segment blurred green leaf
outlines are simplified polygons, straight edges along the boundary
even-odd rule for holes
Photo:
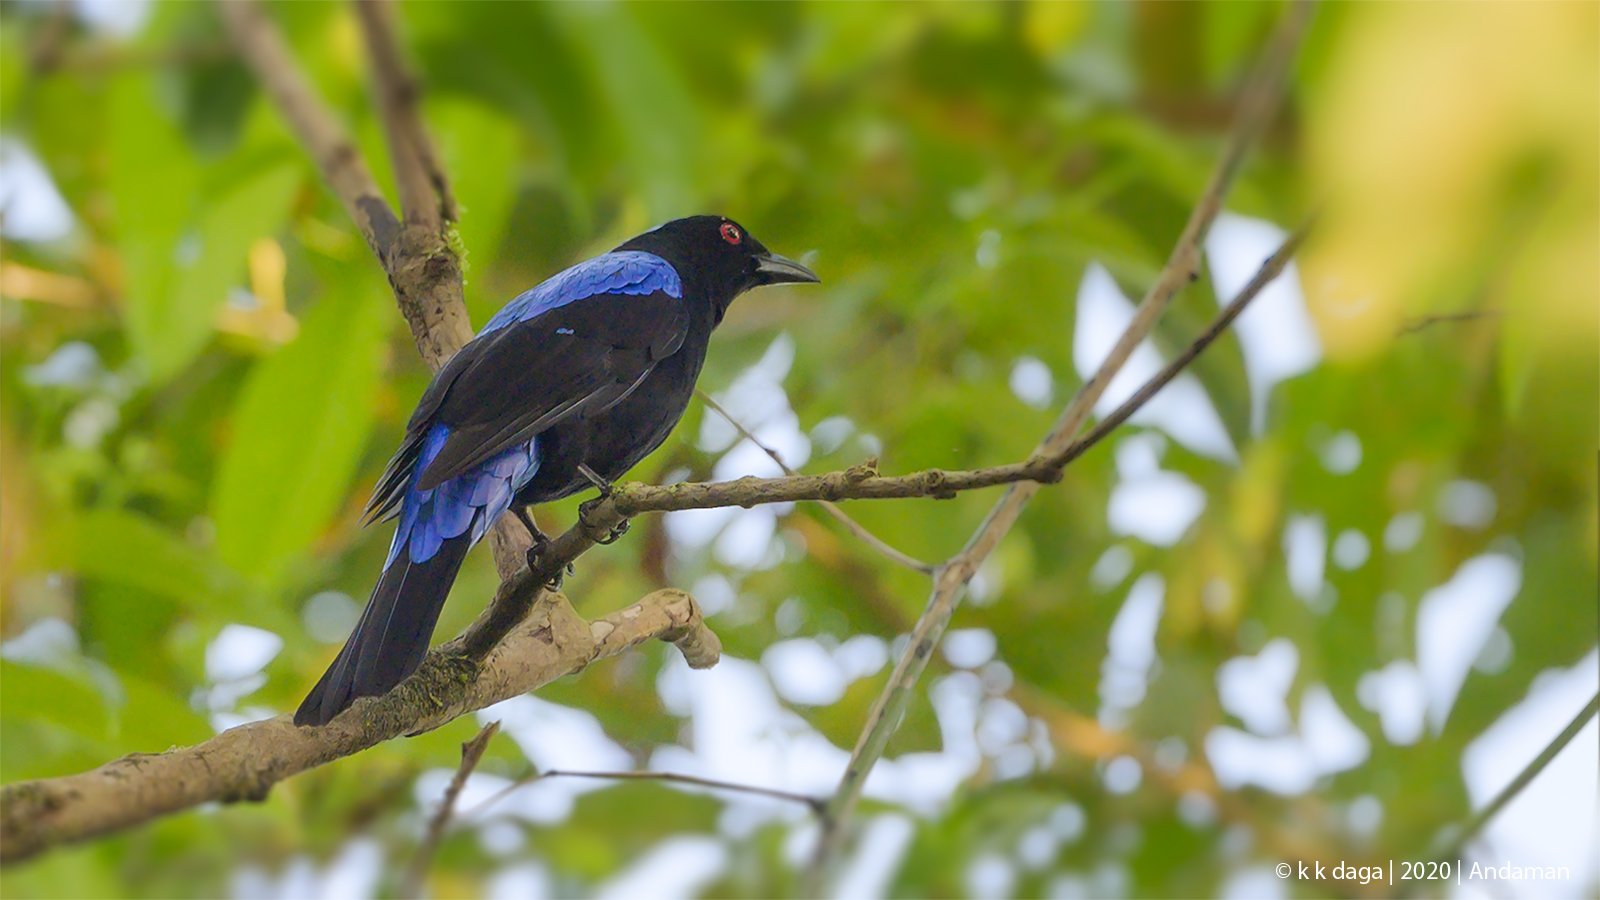
[[[382,345],[389,321],[388,297],[369,277],[346,281],[347,290],[325,296],[304,319],[300,337],[257,365],[234,407],[230,439],[220,458],[212,502],[219,555],[240,572],[273,581],[305,553],[343,501],[364,448],[372,419],[373,394],[383,367]]]

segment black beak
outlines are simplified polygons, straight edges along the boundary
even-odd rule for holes
[[[756,266],[756,277],[758,284],[767,285],[785,283],[820,283],[820,278],[806,267],[781,255],[769,253],[765,256],[757,257]]]

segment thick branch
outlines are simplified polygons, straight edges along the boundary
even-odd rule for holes
[[[465,656],[458,640],[429,652],[418,672],[386,696],[362,699],[324,728],[298,728],[287,715],[230,729],[201,744],[157,754],[132,754],[83,774],[6,785],[0,793],[0,861],[11,863],[60,844],[106,834],[206,802],[264,799],[274,784],[297,773],[355,753],[398,736],[428,731],[470,712],[527,692],[647,640],[662,639],[677,643],[692,667],[703,668],[716,663],[721,645],[705,625],[699,607],[686,592],[668,589],[648,595],[632,606],[590,623],[580,618],[559,594],[520,625],[480,666]]]

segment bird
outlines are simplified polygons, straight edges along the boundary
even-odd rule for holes
[[[686,410],[715,329],[736,297],[758,286],[821,281],[808,267],[770,251],[735,220],[703,214],[670,221],[551,277],[507,303],[435,374],[410,418],[401,445],[383,471],[366,508],[365,521],[399,520],[384,566],[361,617],[335,660],[303,701],[293,719],[298,726],[325,725],[360,697],[386,694],[415,670],[426,653],[440,611],[468,551],[508,511],[523,521],[535,543],[530,558],[548,543],[526,510],[595,487],[602,492],[665,441]]]

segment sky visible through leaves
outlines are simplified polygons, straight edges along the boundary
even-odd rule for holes
[[[1593,4],[1328,5],[1317,10],[1285,102],[1204,243],[1204,268],[1094,408],[1107,414],[1187,344],[1292,230],[1318,212],[1311,244],[1212,350],[1036,499],[978,576],[874,774],[834,891],[843,897],[1386,896],[1584,897],[1600,886],[1595,722],[1458,855],[1465,865],[1563,869],[1556,881],[1382,883],[1281,878],[1278,864],[1411,862],[1500,791],[1598,690],[1596,412],[1600,407],[1600,24]],[[422,109],[459,198],[468,308],[477,325],[518,292],[669,217],[719,211],[823,276],[821,287],[765,289],[738,299],[714,339],[700,387],[791,469],[824,473],[876,458],[886,474],[1020,461],[1108,352],[1163,263],[1219,153],[1239,86],[1282,8],[1279,4],[544,4],[408,2],[398,9],[407,54],[427,86]],[[380,568],[390,528],[360,528],[359,512],[428,378],[376,261],[202,3],[0,4],[0,774],[5,782],[77,773],[131,751],[156,752],[292,709],[342,644]],[[693,592],[726,649],[716,668],[691,672],[673,646],[644,647],[420,737],[400,739],[279,784],[265,803],[203,808],[0,871],[0,893],[20,897],[391,897],[459,760],[460,742],[501,721],[427,880],[431,897],[793,896],[819,829],[802,803],[659,783],[547,778],[506,790],[536,770],[667,771],[826,796],[927,597],[927,578],[889,563],[810,503],[644,516],[621,541],[581,557],[566,589],[581,615],[597,618],[666,585]],[[269,4],[304,69],[394,196],[355,18],[346,4]],[[631,474],[652,483],[781,475],[768,453],[698,401],[671,438]],[[846,512],[919,560],[955,554],[994,498],[981,491],[946,500],[850,501]],[[453,636],[484,607],[497,581],[482,549],[463,569],[436,636]],[[572,522],[576,499],[536,511],[547,532]]]

